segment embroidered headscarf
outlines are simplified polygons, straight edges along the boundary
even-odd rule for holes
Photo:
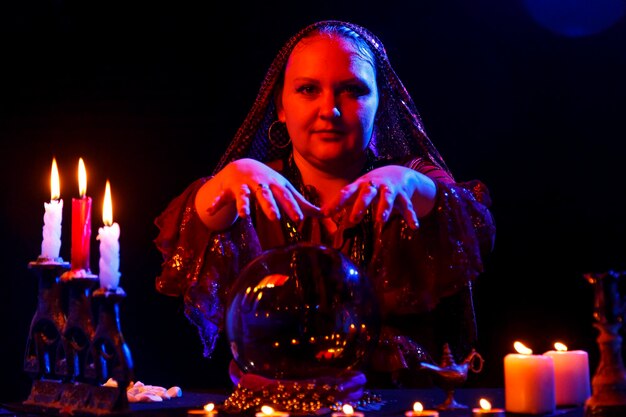
[[[375,129],[369,148],[377,159],[397,160],[408,155],[420,157],[438,166],[452,176],[443,159],[426,134],[419,114],[411,97],[392,67],[383,44],[375,35],[365,28],[353,23],[331,20],[315,22],[302,29],[286,42],[270,65],[253,105],[213,172],[218,172],[228,163],[246,156],[264,162],[283,158],[291,151],[290,147],[276,147],[272,141],[277,136],[287,136],[284,125],[279,129],[272,128],[271,139],[268,134],[271,125],[278,119],[274,101],[275,93],[282,83],[286,64],[293,49],[301,40],[319,33],[337,33],[367,44],[373,55],[380,97],[380,102],[375,121]]]

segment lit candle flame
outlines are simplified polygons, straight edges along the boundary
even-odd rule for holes
[[[482,410],[491,410],[491,404],[487,399],[481,398],[479,401],[480,406]]]
[[[353,407],[349,404],[345,404],[342,406],[342,410],[344,414],[348,415],[352,415],[354,412],[354,411]]]
[[[112,207],[112,203],[110,183],[107,179],[105,189],[105,194],[103,206],[103,222],[105,226],[111,226],[113,223]]]
[[[557,351],[567,351],[568,349],[566,345],[560,342],[556,342],[555,344],[554,342],[554,346]]]
[[[209,413],[213,412],[214,408],[215,408],[215,404],[211,402],[206,404],[205,404],[203,408],[205,409],[203,410]]]
[[[268,415],[268,416],[273,414],[274,413],[274,409],[270,406],[265,405],[261,407],[261,410],[263,414]]]
[[[58,169],[56,160],[54,157],[52,161],[51,176],[51,200],[60,200],[60,186]]]
[[[423,410],[424,409],[422,403],[420,402],[414,402],[413,407],[413,411],[417,413],[421,413]]]
[[[79,160],[78,171],[79,193],[80,197],[82,198],[86,196],[87,180],[87,176],[84,162],[82,158],[82,156]]]
[[[514,347],[517,352],[521,354],[527,355],[531,355],[533,353],[532,349],[531,349],[527,347],[522,343],[518,341],[517,341],[515,342],[514,343]]]

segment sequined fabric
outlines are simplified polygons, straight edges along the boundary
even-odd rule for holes
[[[198,327],[205,348],[204,355],[209,357],[223,328],[224,311],[230,285],[244,266],[263,251],[274,247],[305,240],[334,246],[367,272],[377,289],[385,320],[380,352],[371,369],[394,372],[402,368],[415,368],[416,358],[426,359],[445,343],[450,343],[455,354],[463,355],[471,349],[476,337],[471,284],[484,270],[483,260],[494,248],[495,226],[489,208],[491,203],[488,190],[481,181],[456,182],[439,154],[426,135],[412,100],[391,66],[382,43],[366,29],[350,23],[327,21],[315,23],[301,31],[286,43],[270,66],[253,106],[216,168],[215,173],[237,158],[251,157],[265,162],[283,160],[281,171],[310,201],[315,201],[315,191],[303,185],[296,167],[290,160],[290,149],[273,147],[267,135],[268,127],[277,118],[272,95],[291,50],[298,41],[312,32],[328,25],[343,25],[353,30],[366,40],[375,53],[381,103],[376,118],[375,137],[370,143],[368,163],[363,171],[385,164],[401,164],[426,174],[437,183],[436,207],[427,217],[420,219],[419,230],[411,230],[401,217],[393,217],[381,228],[375,226],[369,213],[359,225],[346,229],[340,222],[334,235],[328,235],[316,219],[307,219],[299,225],[292,224],[284,214],[281,222],[270,222],[264,216],[253,214],[250,218],[237,220],[231,228],[219,233],[208,231],[195,212],[194,200],[196,192],[209,177],[197,180],[172,201],[155,222],[159,229],[155,244],[164,256],[161,275],[156,278],[156,290],[167,295],[184,297],[186,317]],[[460,302],[450,300],[460,295]]]

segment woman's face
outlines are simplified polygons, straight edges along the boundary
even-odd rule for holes
[[[319,169],[335,172],[358,162],[362,163],[373,131],[374,121],[379,101],[375,69],[370,57],[361,52],[351,41],[339,36],[330,37],[317,35],[303,40],[293,50],[287,62],[282,92],[277,103],[279,120],[285,122],[294,148],[294,152]]]

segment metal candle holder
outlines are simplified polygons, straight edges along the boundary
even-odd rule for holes
[[[70,270],[67,262],[39,259],[28,264],[38,278],[38,292],[37,309],[31,321],[24,361],[24,369],[33,380],[29,397],[21,404],[30,411],[50,413],[98,415],[127,412],[129,408],[126,390],[133,377],[133,365],[130,350],[123,338],[119,317],[119,306],[126,293],[120,288],[113,290],[99,289],[93,290],[99,281],[97,276],[89,273],[79,275]],[[110,378],[116,379],[117,387],[102,386]]]
[[[592,380],[592,396],[585,402],[585,417],[621,417],[626,416],[626,370],[624,366],[622,355],[622,338],[619,333],[622,326],[625,304],[619,286],[622,277],[626,276],[625,272],[608,271],[604,273],[588,273],[584,274],[585,279],[594,286],[594,325],[600,332],[597,338],[600,354],[600,361]]]

